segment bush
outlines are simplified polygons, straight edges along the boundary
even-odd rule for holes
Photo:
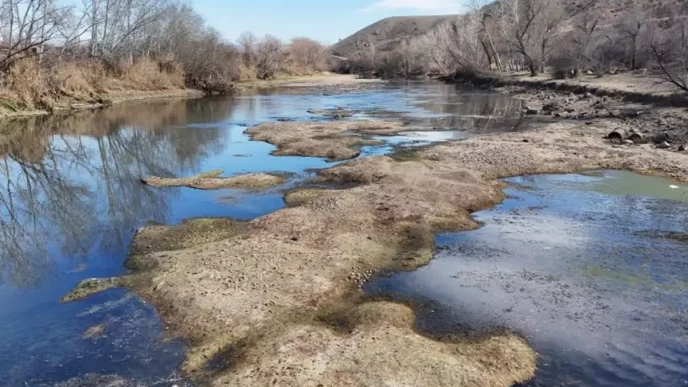
[[[178,66],[167,63],[166,65],[170,71],[161,71],[161,67],[159,63],[148,58],[143,58],[131,64],[126,64],[120,65],[123,69],[121,78],[125,88],[137,90],[162,90],[180,88],[184,88],[184,74]]]
[[[5,84],[6,89],[5,93],[7,97],[16,99],[28,109],[52,109],[54,105],[56,91],[50,78],[45,72],[41,70],[37,58],[29,57],[15,61],[9,71],[6,77]]]

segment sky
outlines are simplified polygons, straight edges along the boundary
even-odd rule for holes
[[[250,31],[259,36],[270,34],[287,41],[294,37],[305,36],[327,44],[332,44],[385,17],[413,15],[435,15],[460,13],[462,0],[223,0],[189,0],[195,9],[206,19],[209,25],[217,29],[227,39],[233,41],[246,31]]]

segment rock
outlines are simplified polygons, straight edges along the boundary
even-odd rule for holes
[[[681,152],[686,151],[686,145],[681,145],[680,147],[679,145],[678,151]]]
[[[522,142],[527,143],[531,142],[527,139],[523,139]]]
[[[592,104],[592,108],[597,109],[605,109],[605,106],[603,102],[599,100]]]
[[[525,108],[524,111],[526,115],[536,115],[540,112],[538,110],[529,108]]]
[[[662,143],[671,141],[671,139],[668,133],[660,133],[654,136],[653,136],[652,140],[654,144],[660,144]]]
[[[558,111],[561,109],[560,108],[559,104],[555,101],[551,102],[549,102],[543,105],[542,110],[545,112],[551,112]]]
[[[657,145],[656,148],[659,149],[666,149],[671,147],[671,144],[665,141]]]
[[[334,119],[338,119],[347,118],[351,117],[357,113],[356,111],[349,110],[338,107],[333,109],[309,109],[306,111],[310,114],[319,115],[329,118]]]
[[[631,139],[627,139],[623,141],[623,144],[628,145],[633,145],[635,144],[634,141],[630,140]]]

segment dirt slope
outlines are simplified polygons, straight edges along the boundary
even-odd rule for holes
[[[335,44],[331,49],[334,55],[347,58],[357,51],[366,50],[373,45],[377,51],[386,51],[392,49],[403,40],[411,37],[423,35],[434,28],[441,24],[455,20],[459,15],[440,15],[436,16],[420,16],[392,17],[381,20],[357,32]]]

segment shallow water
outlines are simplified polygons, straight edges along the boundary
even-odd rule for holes
[[[688,186],[663,179],[616,171],[602,171],[583,174],[530,176],[508,179],[507,200],[493,209],[476,213],[475,217],[483,226],[479,230],[437,235],[437,255],[429,265],[412,272],[378,276],[366,285],[366,291],[374,295],[389,295],[398,300],[419,300],[428,303],[417,320],[421,329],[455,331],[486,330],[505,327],[525,336],[539,355],[537,376],[530,386],[683,386],[688,384],[688,213]]]
[[[0,385],[50,385],[87,374],[120,375],[132,384],[185,385],[176,372],[183,357],[184,344],[165,335],[165,327],[152,307],[123,289],[114,289],[79,302],[60,304],[58,299],[84,278],[116,276],[124,273],[123,262],[135,230],[151,222],[172,224],[194,217],[231,217],[248,220],[283,208],[283,191],[304,181],[317,169],[334,165],[316,157],[272,157],[273,145],[251,141],[243,133],[250,125],[280,119],[308,121],[323,119],[305,111],[338,107],[361,111],[351,119],[403,119],[409,123],[410,134],[384,138],[388,145],[364,148],[362,157],[389,152],[393,144],[415,145],[493,131],[520,129],[519,104],[504,96],[467,93],[442,84],[377,85],[349,92],[322,92],[310,90],[277,90],[234,97],[139,102],[68,116],[0,122],[0,132],[13,134],[0,142],[0,366]],[[144,175],[185,176],[221,167],[227,175],[259,171],[294,172],[287,184],[254,194],[238,190],[201,191],[184,188],[155,188],[142,185],[138,180]],[[102,324],[102,335],[83,337],[89,328]]]

